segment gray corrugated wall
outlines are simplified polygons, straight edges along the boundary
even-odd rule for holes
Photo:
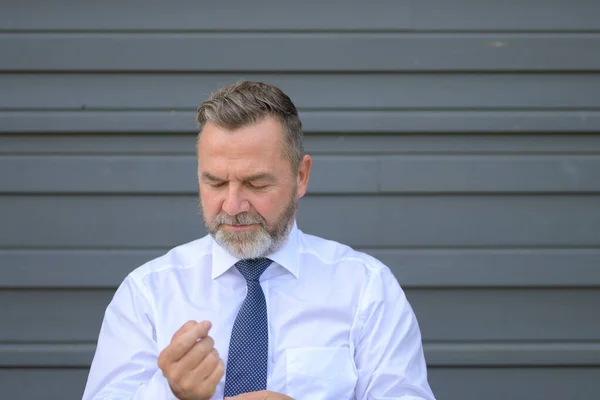
[[[217,2],[138,0],[100,2],[23,0],[4,6],[0,16],[0,386],[1,398],[80,399],[104,309],[117,285],[129,271],[171,247],[205,234],[197,214],[194,148],[194,108],[219,86],[244,78],[273,82],[289,93],[300,109],[307,133],[306,146],[315,159],[309,196],[302,201],[299,225],[306,231],[345,242],[379,257],[393,269],[415,309],[421,325],[433,390],[441,400],[588,399],[597,397],[600,379],[600,58],[600,2],[592,0],[534,1],[499,0],[255,1],[230,0]]]

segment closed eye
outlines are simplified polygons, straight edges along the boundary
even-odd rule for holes
[[[208,184],[210,185],[210,186],[214,188],[219,188],[225,186],[226,182],[212,182]]]
[[[251,189],[260,190],[264,189],[268,187],[268,185],[261,185],[253,184],[250,182],[246,182],[247,186],[251,188]]]

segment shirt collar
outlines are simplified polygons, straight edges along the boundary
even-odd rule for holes
[[[298,249],[299,245],[299,231],[297,227],[296,221],[294,221],[292,228],[284,245],[277,251],[267,256],[271,260],[284,268],[299,279]],[[219,245],[215,240],[211,238],[212,242],[212,273],[211,278],[216,279],[230,269],[240,259],[232,255]]]

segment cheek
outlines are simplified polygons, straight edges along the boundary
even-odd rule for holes
[[[283,210],[284,205],[285,207],[285,202],[282,201],[284,197],[283,195],[277,195],[273,194],[268,196],[262,196],[254,199],[251,203],[252,207],[264,218],[266,219],[268,223],[273,223],[278,217]]]
[[[203,211],[206,216],[210,216],[214,217],[219,213],[221,209],[219,201],[217,197],[212,195],[208,193],[201,192],[200,200]]]

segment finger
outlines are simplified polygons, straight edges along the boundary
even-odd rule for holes
[[[198,385],[202,386],[201,391],[210,391],[214,389],[204,382],[212,375],[221,360],[218,356],[216,350],[213,349],[207,353],[200,364],[197,360],[193,361],[198,365],[194,367],[185,366],[182,362],[190,357],[190,353],[186,354],[183,359],[173,365],[172,373],[179,378],[180,384],[184,387],[198,387]],[[201,341],[207,340],[206,338]]]
[[[196,367],[193,371],[193,375],[198,379],[203,380],[207,379],[213,372],[217,368],[218,364],[222,361],[216,349],[212,349],[200,363]]]
[[[200,338],[202,338],[207,337],[210,330],[213,324],[209,321],[202,321],[198,323],[197,328],[198,334]]]
[[[198,323],[197,321],[191,320],[187,322],[172,336],[171,342],[172,342],[177,338],[194,328]]]
[[[188,331],[181,334],[178,338],[174,339],[170,345],[165,348],[161,354],[161,356],[166,363],[172,363],[181,359],[197,342],[199,338],[206,336],[210,327],[210,323],[206,321],[203,321]]]
[[[214,341],[211,336],[207,336],[194,344],[191,348],[181,359],[176,362],[176,368],[182,371],[191,371],[195,369],[211,352],[214,348]]]
[[[216,367],[210,375],[204,382],[207,388],[215,389],[218,384],[224,375],[225,371],[225,366],[223,360],[219,360],[219,361]]]
[[[195,328],[198,332],[200,338],[208,336],[208,331],[210,330],[212,325],[210,321],[206,321],[206,320],[198,322],[193,320],[187,322],[173,335],[172,340],[186,333]]]

